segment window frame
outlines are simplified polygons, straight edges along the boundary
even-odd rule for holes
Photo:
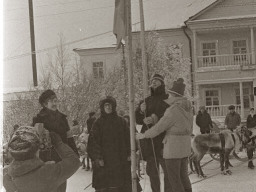
[[[206,40],[204,41],[200,41],[200,54],[203,58],[204,55],[203,54],[204,49],[203,48],[203,44],[210,43],[215,43],[216,50],[215,61],[216,62],[206,62],[202,61],[204,66],[205,65],[213,66],[217,65],[218,61],[218,59],[217,55],[219,55],[219,51],[218,40]],[[207,55],[210,56],[212,55]]]
[[[236,105],[240,105],[241,106],[240,90],[240,88],[239,87],[235,87],[234,89],[235,101]],[[252,89],[248,86],[243,86],[243,89],[247,89],[249,90],[248,95],[244,95],[244,90],[243,91],[243,97],[248,96],[249,106],[247,107],[245,107],[245,102],[244,105],[244,109],[250,109],[252,103],[251,102],[251,98],[250,98],[252,93],[251,90]],[[240,100],[240,104],[237,104],[237,96],[239,96]],[[236,94],[236,90],[240,91],[239,92],[239,95]]]
[[[92,74],[94,79],[104,79],[105,74],[104,71],[105,71],[104,68],[104,62],[102,61],[92,61]],[[99,66],[94,67],[94,64],[99,64],[99,63],[103,65],[99,67]],[[94,72],[94,69],[97,69],[97,78]],[[102,77],[100,77],[100,69],[102,69]]]
[[[221,100],[221,88],[207,88],[203,89],[204,102],[205,106],[210,106],[208,105],[206,105],[206,100],[207,96],[206,95],[206,91],[218,91],[218,95],[219,105],[210,105],[212,106],[221,106],[222,101]]]

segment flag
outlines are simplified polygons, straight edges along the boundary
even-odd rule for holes
[[[117,40],[117,49],[120,48],[122,39],[125,40],[125,38],[127,35],[127,16],[126,11],[125,0],[115,0],[115,6],[114,19],[113,32],[116,36]]]

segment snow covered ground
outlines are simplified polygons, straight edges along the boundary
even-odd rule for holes
[[[203,180],[197,177],[197,175],[193,174],[190,175],[190,179],[192,184],[193,192],[256,192],[256,170],[251,170],[247,168],[247,163],[240,162],[235,159],[231,159],[231,164],[235,167],[231,168],[233,174],[228,176],[220,174],[219,162],[213,161],[206,165],[203,169],[204,172],[207,176],[207,178]],[[85,190],[83,189],[91,183],[91,177],[92,171],[86,171],[81,168],[68,180],[68,185],[67,192],[83,192],[81,191],[90,192],[94,192],[94,189],[90,186]],[[151,192],[150,186],[149,179],[147,175],[143,175],[143,178],[140,183],[145,192]],[[202,164],[210,160],[210,156],[204,156],[206,157],[202,160]],[[163,181],[163,175],[161,172],[161,181]],[[256,159],[255,162],[256,165]]]

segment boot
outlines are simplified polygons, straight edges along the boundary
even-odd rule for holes
[[[248,166],[248,168],[253,169],[254,169],[254,166],[252,161],[249,161]]]

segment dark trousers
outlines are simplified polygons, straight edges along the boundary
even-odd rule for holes
[[[90,159],[91,158],[87,157],[87,168],[90,169]]]
[[[253,150],[255,149],[251,148],[248,148],[247,151],[247,155],[249,162],[248,163],[248,167],[249,165],[253,165],[253,164],[252,160],[249,160],[253,158]]]
[[[192,188],[190,180],[188,176],[188,158],[181,158],[179,159],[165,159],[166,167],[169,181],[171,185],[171,189],[170,192],[187,192],[192,191]]]
[[[146,171],[150,179],[151,186],[152,192],[160,192],[160,184],[159,171],[158,173],[159,168],[159,164],[160,164],[164,172],[164,192],[169,192],[171,191],[171,187],[170,183],[168,179],[166,167],[165,162],[163,158],[156,158],[157,162],[155,162],[155,158],[153,157],[151,157],[147,159]]]

